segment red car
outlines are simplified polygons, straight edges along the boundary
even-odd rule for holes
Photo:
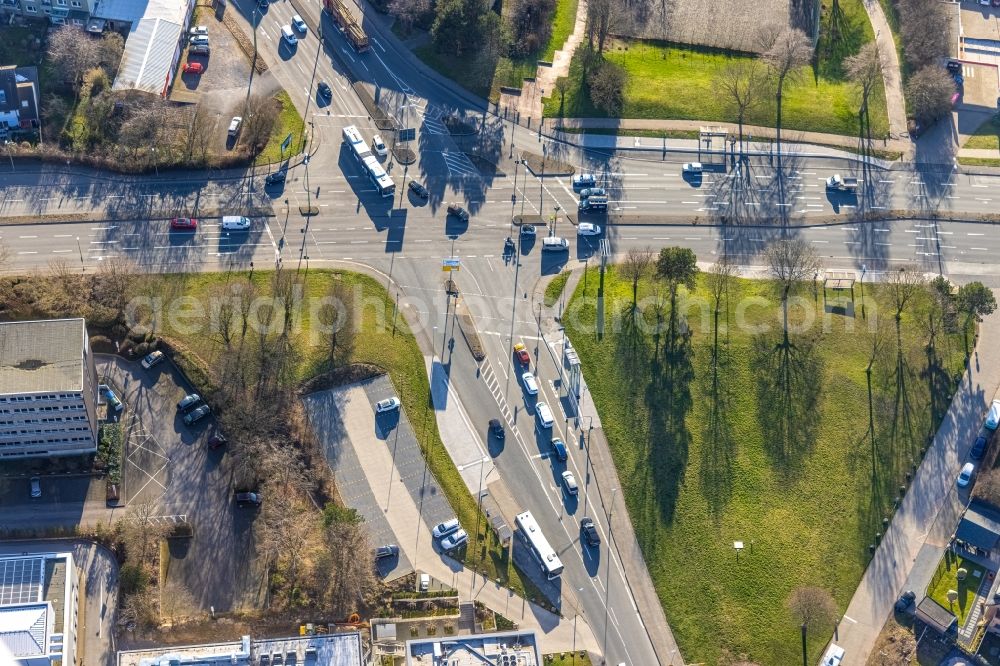
[[[204,69],[204,65],[199,62],[189,63],[191,62],[186,62],[183,66],[183,73],[199,74],[203,73]]]
[[[178,230],[187,230],[194,231],[197,227],[197,220],[193,218],[178,217],[171,220],[171,229]]]
[[[530,363],[530,357],[528,352],[525,347],[522,343],[518,343],[514,345],[514,352],[516,356],[520,363],[524,366],[528,366]]]

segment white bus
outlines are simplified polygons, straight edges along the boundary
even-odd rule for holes
[[[555,579],[563,572],[564,567],[558,556],[545,537],[530,511],[526,511],[515,516],[515,522],[521,536],[529,547],[539,564],[543,574],[550,580]]]
[[[353,155],[357,159],[362,170],[367,176],[380,195],[384,197],[392,197],[395,192],[395,184],[375,157],[362,137],[356,126],[351,125],[343,128],[342,132],[343,140],[349,147]]]

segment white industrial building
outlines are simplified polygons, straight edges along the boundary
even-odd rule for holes
[[[407,641],[405,650],[406,666],[543,666],[534,631],[514,631],[452,637],[415,639]]]
[[[71,552],[15,556],[0,556],[0,664],[7,666],[56,666],[76,663],[76,642],[79,617],[79,594],[76,570]]]
[[[254,640],[246,635],[239,641],[198,645],[144,649],[118,652],[118,666],[267,666],[282,665],[323,666],[362,666],[364,662],[360,635],[359,631],[340,633]]]
[[[0,459],[79,455],[97,451],[97,377],[84,319],[0,322]]]

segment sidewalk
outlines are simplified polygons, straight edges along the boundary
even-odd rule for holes
[[[376,496],[389,498],[384,509],[386,519],[405,553],[417,570],[427,573],[458,591],[460,602],[476,600],[517,623],[520,628],[536,631],[545,652],[558,652],[576,649],[599,653],[600,647],[589,626],[583,622],[561,621],[560,617],[526,601],[512,592],[466,568],[460,563],[435,551],[431,536],[431,527],[427,525],[409,492],[401,491],[391,492],[391,487],[400,480],[389,447],[377,439],[371,425],[371,410],[363,407],[355,409],[346,409],[343,415],[349,442],[358,458],[367,481]],[[346,403],[368,406],[363,395]]]
[[[840,624],[838,644],[846,650],[843,666],[864,665],[897,597],[906,588],[922,593],[929,583],[942,553],[964,507],[963,499],[955,490],[955,481],[988,406],[1000,385],[1000,310],[988,317],[981,326],[980,338],[962,381],[926,455],[887,532],[865,572]]]
[[[905,137],[907,133],[906,111],[902,87],[899,60],[890,26],[880,3],[876,0],[865,0],[864,4],[875,35],[875,39],[882,62],[882,75],[885,92],[890,131],[891,137]]]

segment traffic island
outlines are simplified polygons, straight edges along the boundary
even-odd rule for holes
[[[539,155],[529,152],[522,152],[521,157],[526,166],[533,175],[540,176],[572,176],[576,171],[575,167],[552,157]]]
[[[416,160],[415,152],[405,146],[398,146],[393,148],[392,152],[397,163],[404,165],[408,165],[413,164]]]

